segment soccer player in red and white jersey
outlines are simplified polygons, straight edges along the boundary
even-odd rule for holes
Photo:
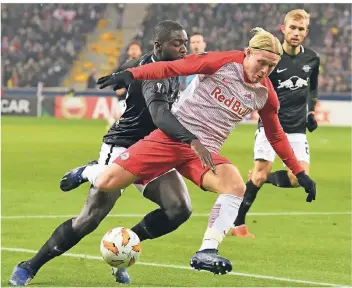
[[[268,77],[279,61],[283,51],[279,40],[270,33],[260,28],[254,28],[254,35],[245,51],[210,52],[202,55],[188,55],[182,60],[153,63],[106,76],[98,81],[102,88],[115,84],[114,89],[128,86],[134,79],[161,79],[171,77],[198,74],[184,92],[178,103],[174,104],[172,111],[180,123],[196,137],[211,152],[216,168],[215,172],[203,166],[198,157],[188,144],[174,140],[159,128],[123,153],[109,166],[93,165],[67,173],[61,181],[65,186],[74,188],[88,180],[99,190],[109,192],[123,188],[137,181],[153,179],[173,168],[177,169],[181,174],[203,189],[218,193],[218,198],[210,214],[208,225],[200,250],[191,258],[191,266],[195,268],[221,274],[232,270],[232,262],[220,256],[217,249],[235,220],[246,187],[237,168],[219,154],[222,145],[230,133],[246,115],[258,109],[268,140],[278,155],[296,176],[300,184],[308,194],[307,202],[315,200],[316,189],[314,181],[307,176],[297,159],[278,120],[278,98]]]

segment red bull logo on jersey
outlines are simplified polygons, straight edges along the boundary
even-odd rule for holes
[[[230,98],[226,97],[222,92],[222,89],[217,86],[212,90],[211,94],[217,101],[228,107],[231,111],[235,112],[238,116],[243,117],[252,112],[252,109],[245,107],[243,107],[241,102],[234,97]]]
[[[286,88],[292,90],[296,90],[300,88],[308,86],[309,79],[308,76],[306,80],[305,80],[297,76],[293,76],[288,79],[284,81],[278,80],[279,87],[278,85],[277,89],[279,89]]]

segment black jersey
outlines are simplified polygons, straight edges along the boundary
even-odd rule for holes
[[[167,97],[170,107],[176,100],[179,93],[179,86],[178,77],[154,81],[150,80],[134,80],[128,87],[126,98],[126,109],[121,118],[112,125],[108,132],[103,138],[103,142],[107,144],[112,144],[128,148],[130,146],[134,144],[148,135],[157,128],[154,123],[151,116],[146,103],[146,98],[149,103],[148,97],[156,92],[161,88],[167,93]],[[136,60],[132,60],[126,63],[124,69],[139,66],[157,61],[157,59],[153,53],[149,53]]]
[[[317,91],[320,60],[318,54],[314,51],[301,46],[300,51],[297,55],[289,55],[284,52],[278,65],[269,77],[278,96],[280,105],[278,117],[285,133],[306,133],[306,128],[307,106],[310,92]],[[258,127],[263,127],[262,123],[259,119]]]

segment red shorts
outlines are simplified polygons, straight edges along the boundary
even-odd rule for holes
[[[190,146],[181,142],[175,140],[169,137],[159,129],[157,129],[143,139],[130,147],[113,161],[135,175],[140,177],[141,182],[147,183],[174,168],[182,175],[186,178],[190,180],[198,186],[201,187],[203,175],[209,170],[209,167],[203,168],[200,160],[197,155]],[[229,160],[215,153],[211,153],[215,165],[229,163]]]

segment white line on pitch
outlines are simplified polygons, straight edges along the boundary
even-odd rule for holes
[[[311,216],[318,215],[351,215],[352,212],[259,212],[257,213],[248,213],[248,216],[302,216],[313,215]],[[57,218],[70,218],[78,216],[76,215],[15,215],[11,216],[1,216],[1,219],[37,219],[44,218],[42,219]],[[106,217],[117,217],[126,218],[143,217],[147,214],[110,214]],[[191,217],[208,217],[210,214],[200,213],[193,213]]]
[[[323,286],[344,287],[350,287],[352,286],[347,286],[343,284],[338,284],[318,282],[311,281],[286,278],[270,276],[253,274],[236,272],[231,272],[227,274],[229,275],[247,277],[251,278],[266,279],[285,282],[297,283],[317,285]],[[168,268],[188,270],[192,270],[191,267],[176,265],[171,265],[155,263],[143,262],[137,262],[138,265],[151,266],[164,268]],[[98,260],[103,261],[102,257],[82,254],[65,253],[61,255],[64,256],[78,258],[82,258],[94,260]],[[33,253],[33,254],[39,252],[35,250],[24,249],[18,248],[11,248],[1,247],[1,250],[14,252]]]

